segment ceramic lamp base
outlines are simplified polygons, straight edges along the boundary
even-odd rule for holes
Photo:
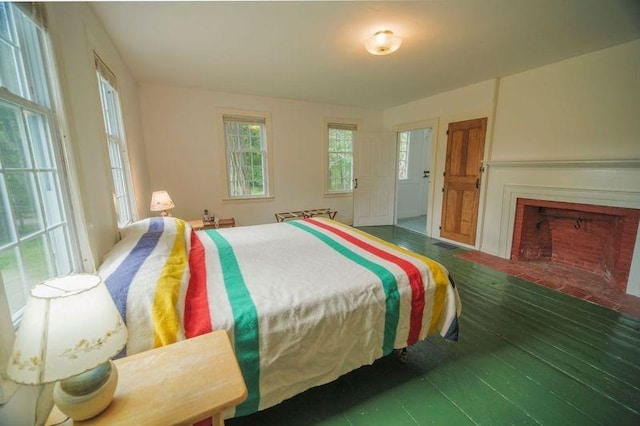
[[[77,421],[84,420],[94,417],[100,413],[110,404],[116,389],[118,376],[116,366],[110,361],[109,361],[93,369],[55,384],[53,395],[55,404],[62,413]]]

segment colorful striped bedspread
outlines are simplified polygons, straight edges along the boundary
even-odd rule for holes
[[[267,408],[308,389],[331,381],[396,349],[406,347],[436,332],[450,340],[457,340],[460,305],[458,294],[445,268],[434,261],[329,219],[317,218],[262,225],[193,232],[183,220],[157,217],[138,222],[124,230],[122,239],[106,257],[98,273],[104,279],[129,329],[128,355],[218,329],[227,330],[233,345],[248,389],[248,399],[228,415],[243,415]]]

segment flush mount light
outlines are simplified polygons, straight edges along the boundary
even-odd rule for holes
[[[370,54],[377,55],[385,55],[393,53],[400,47],[402,40],[399,36],[393,34],[393,32],[389,30],[383,30],[377,32],[365,42],[365,47]]]

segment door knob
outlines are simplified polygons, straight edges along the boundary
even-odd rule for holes
[[[428,178],[430,175],[430,171],[426,170],[424,171],[423,172],[423,178]]]

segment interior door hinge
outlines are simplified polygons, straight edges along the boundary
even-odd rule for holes
[[[442,191],[443,192],[445,192],[445,188],[443,186]]]

